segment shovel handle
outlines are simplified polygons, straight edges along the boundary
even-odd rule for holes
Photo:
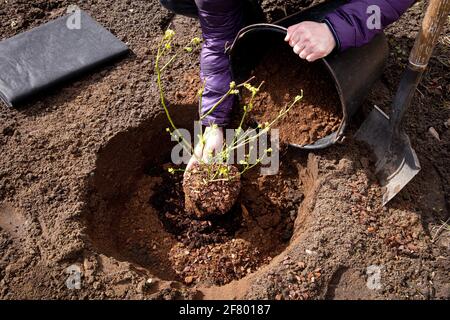
[[[422,25],[409,58],[410,66],[417,71],[423,71],[427,66],[433,51],[435,44],[436,44],[450,12],[450,0],[430,0],[423,20]]]

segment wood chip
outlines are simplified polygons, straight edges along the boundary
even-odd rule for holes
[[[439,141],[441,141],[439,133],[438,133],[434,127],[430,127],[428,131],[433,137]]]

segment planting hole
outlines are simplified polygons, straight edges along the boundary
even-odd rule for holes
[[[215,218],[200,220],[186,213],[184,206],[184,196],[182,184],[182,173],[170,174],[167,169],[173,166],[170,161],[171,146],[164,134],[164,118],[156,118],[137,128],[126,131],[114,137],[106,147],[99,152],[96,169],[92,176],[89,209],[87,216],[88,234],[96,251],[112,256],[121,261],[128,261],[150,270],[152,274],[164,280],[177,280],[189,284],[223,285],[254,272],[284,250],[289,243],[299,206],[303,199],[303,187],[299,177],[301,164],[288,154],[282,160],[279,174],[272,176],[261,176],[257,167],[242,176],[242,186],[238,201],[229,212]],[[187,114],[178,113],[178,125],[188,124],[195,113],[195,108],[190,111],[186,110]]]

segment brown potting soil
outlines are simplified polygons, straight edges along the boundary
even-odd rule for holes
[[[336,131],[342,120],[342,113],[340,100],[333,82],[330,76],[321,64],[305,62],[293,53],[291,48],[287,45],[273,50],[267,53],[252,73],[255,78],[254,83],[260,83],[264,81],[261,91],[254,100],[254,107],[251,114],[256,122],[260,123],[271,122],[276,119],[280,110],[294,101],[295,97],[303,92],[303,99],[292,108],[287,115],[274,124],[274,128],[280,129],[280,142],[302,145],[310,144]],[[244,103],[248,104],[250,97],[249,93],[244,91]]]
[[[211,217],[207,220],[198,219],[186,210],[183,191],[183,173],[169,174],[166,169],[170,163],[154,167],[148,175],[142,177],[131,197],[118,212],[115,220],[115,247],[127,258],[151,269],[164,279],[177,279],[187,284],[222,285],[241,278],[257,270],[261,265],[266,264],[284,249],[292,235],[295,213],[303,199],[303,190],[299,183],[298,164],[293,163],[288,166],[283,166],[280,175],[262,178],[256,170],[242,178],[242,190],[236,204],[224,215]]]
[[[215,164],[197,164],[185,173],[185,177],[183,183],[183,188],[185,195],[185,203],[187,211],[199,218],[207,218],[216,215],[222,215],[228,212],[235,203],[239,194],[241,186],[240,181],[240,173],[236,166]],[[225,172],[221,173],[222,168]]]

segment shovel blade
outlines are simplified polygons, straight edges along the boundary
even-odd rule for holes
[[[389,117],[379,108],[376,105],[367,118],[356,133],[355,139],[367,143],[375,155],[376,161],[376,170],[375,172],[379,179],[381,185],[386,188],[383,197],[383,205],[385,205],[408,184],[421,169],[420,163],[414,150],[411,146],[409,138],[406,133],[402,132],[397,136],[393,135]]]

